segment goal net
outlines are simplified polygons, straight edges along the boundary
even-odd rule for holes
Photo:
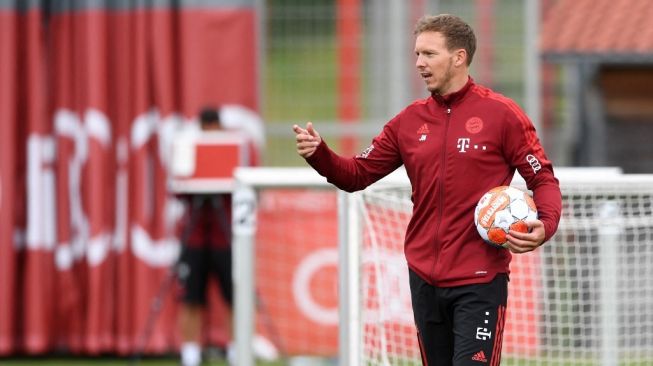
[[[513,256],[502,360],[503,365],[636,365],[653,364],[653,176],[612,175],[597,179],[596,175],[560,177],[563,196],[563,216],[557,233],[546,245],[531,253]],[[372,365],[417,365],[421,363],[412,313],[408,283],[408,271],[403,253],[403,236],[411,214],[410,188],[405,184],[392,187],[377,185],[355,195],[348,201],[361,220],[360,263],[360,304],[349,304],[354,309],[360,308],[360,345],[349,364]],[[513,184],[525,188],[522,182],[516,180]]]
[[[405,229],[412,212],[409,185],[404,175],[393,175],[361,192],[350,194],[339,192],[310,169],[242,168],[236,174],[239,186],[234,195],[234,234],[235,330],[239,365],[254,365],[252,340],[257,332],[271,340],[290,364],[315,365],[331,364],[337,358],[340,365],[421,365],[411,307],[407,268],[403,250]],[[503,365],[545,366],[556,365],[584,366],[653,365],[653,176],[620,175],[612,171],[591,170],[572,175],[559,168],[563,200],[563,216],[557,233],[546,245],[531,253],[513,256],[502,360]],[[516,179],[512,184],[525,189],[523,182]]]

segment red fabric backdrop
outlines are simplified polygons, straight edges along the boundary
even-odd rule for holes
[[[176,209],[166,188],[167,167],[163,132],[169,122],[191,117],[205,104],[235,103],[257,110],[255,16],[253,1],[171,1],[167,7],[162,0],[149,7],[134,7],[123,5],[131,2],[106,0],[90,2],[40,1],[0,3],[0,195],[0,356],[22,352],[39,353],[62,349],[77,353],[93,354],[111,352],[126,354],[135,351],[141,341],[152,302],[160,289],[178,248],[172,227]],[[169,291],[145,349],[147,353],[168,351],[176,346],[174,291]],[[224,333],[213,331],[207,333],[215,344],[224,341]]]

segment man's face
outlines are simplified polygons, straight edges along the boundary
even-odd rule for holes
[[[417,35],[415,43],[416,65],[417,70],[423,80],[425,81],[427,89],[432,92],[442,95],[448,94],[454,74],[454,62],[455,54],[449,51],[446,47],[445,38],[440,32],[423,32]]]

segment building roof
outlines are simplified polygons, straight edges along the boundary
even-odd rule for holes
[[[544,13],[544,19],[541,30],[541,50],[544,58],[554,61],[559,61],[573,59],[594,61],[608,63],[653,63],[653,0],[554,0],[550,6]]]

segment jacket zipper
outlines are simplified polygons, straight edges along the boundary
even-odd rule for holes
[[[443,219],[444,187],[444,175],[446,164],[446,145],[448,134],[449,125],[450,125],[451,110],[450,106],[447,106],[446,113],[447,116],[445,125],[445,129],[443,137],[441,160],[441,170],[439,186],[438,218],[435,235],[435,255],[431,277],[433,284],[436,284],[436,278],[435,274],[439,260],[440,249],[439,236],[439,229]]]

